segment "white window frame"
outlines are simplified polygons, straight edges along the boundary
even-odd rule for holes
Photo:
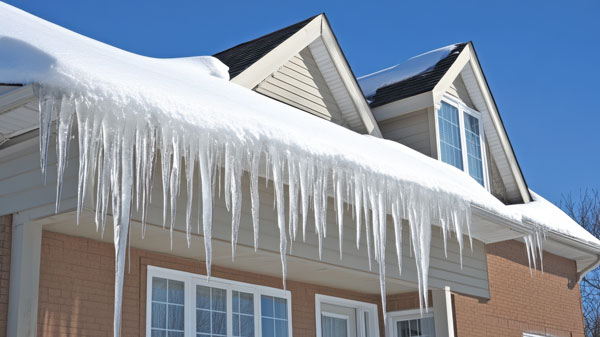
[[[551,335],[543,335],[531,333],[524,332],[523,335],[523,337],[546,337]]]
[[[416,319],[431,318],[435,317],[433,311],[421,313],[420,309],[411,309],[413,310],[408,310],[389,312],[387,314],[387,321],[386,335],[389,337],[393,337],[398,336],[397,325],[398,322],[412,320]]]
[[[336,297],[319,294],[315,294],[315,307],[316,329],[316,337],[322,337],[321,315],[323,314],[330,317],[343,318],[347,318],[349,323],[349,317],[343,315],[332,313],[326,311],[322,312],[321,309],[321,305],[324,304],[342,306],[356,309],[357,316],[362,319],[356,319],[357,323],[357,337],[364,337],[365,326],[364,325],[364,313],[367,312],[369,319],[369,337],[374,337],[379,336],[379,328],[378,309],[376,304],[352,300]]]
[[[196,337],[196,312],[195,293],[196,285],[221,288],[226,290],[227,336],[232,336],[233,332],[232,317],[232,292],[237,291],[254,294],[254,315],[255,337],[262,337],[261,295],[271,296],[286,299],[287,305],[288,336],[292,337],[291,291],[252,284],[212,277],[208,281],[205,275],[196,274],[153,266],[147,266],[146,305],[146,336],[151,337],[152,299],[152,278],[157,277],[171,280],[184,282],[184,337]]]
[[[478,120],[481,152],[484,186],[489,192],[489,179],[487,157],[485,142],[482,114],[466,105],[462,100],[447,94],[444,94],[440,103],[440,110],[442,102],[444,102],[458,109],[459,121],[459,130],[461,138],[461,147],[463,167],[463,171],[470,176],[468,162],[468,156],[466,142],[466,130],[464,120],[464,113],[466,113]],[[439,109],[435,109],[435,122],[437,133],[438,160],[441,160],[441,138],[439,132]]]

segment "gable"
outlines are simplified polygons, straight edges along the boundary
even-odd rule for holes
[[[230,67],[231,81],[312,114],[344,126],[354,131],[381,137],[379,128],[333,33],[325,16],[321,14],[314,17],[265,36],[218,53],[214,55]],[[253,46],[263,50],[259,53],[247,52]]]
[[[469,100],[462,100],[467,104],[471,104],[473,108],[481,113],[487,150],[490,181],[496,184],[496,195],[501,191],[504,195],[503,200],[508,203],[526,203],[531,201],[528,188],[505,130],[494,100],[490,91],[471,43],[469,43],[464,49],[442,79],[438,83],[433,91],[434,107],[439,108],[443,94],[454,91],[455,95],[461,96]]]

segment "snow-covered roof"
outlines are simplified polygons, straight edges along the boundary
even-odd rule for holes
[[[401,63],[358,78],[359,84],[366,98],[371,99],[376,93],[378,89],[398,83],[422,74],[434,68],[437,63],[446,57],[460,45],[458,44],[453,44],[430,51],[413,57]]]
[[[259,157],[266,158],[266,167],[273,180],[276,194],[284,278],[287,235],[283,183],[290,185],[289,193],[298,203],[290,202],[290,230],[295,238],[300,208],[306,216],[309,199],[314,210],[316,232],[322,240],[327,205],[328,181],[333,184],[335,202],[341,229],[343,202],[352,203],[360,216],[367,207],[374,217],[356,217],[359,228],[361,219],[372,224],[375,256],[380,268],[382,294],[385,294],[385,213],[392,213],[396,230],[401,218],[408,219],[412,235],[413,250],[419,267],[420,288],[426,306],[429,244],[432,221],[447,230],[469,231],[470,207],[474,205],[517,223],[535,222],[531,232],[542,230],[563,233],[600,249],[600,242],[567,217],[556,207],[540,198],[526,205],[506,206],[465,173],[395,142],[361,135],[229,82],[227,68],[213,57],[158,59],[133,54],[88,38],[40,19],[0,2],[0,83],[34,83],[38,89],[41,111],[41,155],[43,161],[47,150],[51,114],[58,114],[58,177],[64,168],[64,157],[71,119],[77,118],[80,153],[80,206],[87,190],[85,183],[97,174],[100,223],[105,218],[111,192],[116,195],[113,204],[117,273],[122,279],[131,201],[136,197],[144,208],[155,150],[160,150],[165,212],[170,198],[172,208],[178,195],[181,169],[192,170],[197,164],[202,186],[204,233],[207,266],[210,271],[210,244],[212,216],[212,173],[217,161],[225,166],[223,177],[227,204],[231,207],[233,232],[239,225],[242,169],[250,171],[253,190],[258,174]],[[450,51],[451,46],[419,57],[412,68],[421,70]],[[121,297],[115,296],[115,336],[118,330]],[[385,78],[397,79],[416,73],[398,69]],[[253,223],[258,221],[256,195],[252,189]],[[122,288],[122,284],[116,283],[116,295]]]

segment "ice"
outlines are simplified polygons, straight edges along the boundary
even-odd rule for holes
[[[241,178],[249,171],[251,209],[255,250],[259,244],[259,179],[272,180],[279,233],[283,283],[286,278],[288,244],[297,239],[300,211],[302,215],[302,240],[306,238],[307,218],[313,217],[320,259],[323,253],[323,240],[327,234],[327,218],[329,198],[333,199],[340,243],[339,253],[341,259],[344,228],[344,208],[352,207],[357,231],[356,244],[366,241],[369,268],[376,262],[383,305],[385,298],[387,216],[391,213],[398,267],[401,273],[402,253],[402,221],[408,224],[411,256],[415,256],[421,307],[427,310],[429,257],[432,223],[441,227],[444,239],[455,235],[462,251],[464,233],[470,237],[472,205],[531,228],[524,236],[531,262],[535,263],[536,248],[540,253],[544,230],[560,231],[597,245],[598,241],[583,234],[540,197],[531,205],[505,206],[465,173],[397,143],[359,134],[228,82],[221,63],[208,57],[183,60],[153,59],[129,53],[86,38],[0,3],[0,44],[10,46],[0,59],[17,67],[0,67],[0,80],[10,83],[34,83],[40,103],[40,166],[45,176],[52,121],[56,117],[58,166],[57,189],[57,211],[72,126],[76,120],[79,149],[79,176],[77,214],[81,213],[87,194],[95,194],[96,226],[102,234],[111,208],[115,238],[115,336],[119,336],[123,277],[131,207],[141,208],[143,237],[155,173],[162,189],[162,225],[173,230],[183,167],[187,194],[185,218],[186,234],[190,245],[193,207],[198,209],[198,233],[202,224],[207,278],[211,275],[212,253],[213,199],[222,193],[232,214],[232,257],[235,253],[242,197]],[[195,207],[193,200],[194,183],[199,193]],[[39,57],[22,58],[33,53]]]
[[[420,74],[432,68],[442,59],[455,49],[455,44],[444,47],[415,56],[404,62],[388,68],[358,78],[359,84],[366,98],[372,97],[378,89],[392,84],[397,83]]]

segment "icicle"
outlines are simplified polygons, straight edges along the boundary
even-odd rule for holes
[[[259,211],[260,205],[259,198],[258,181],[259,175],[258,175],[261,152],[260,147],[253,151],[251,161],[250,181],[251,185],[251,207],[253,227],[254,239],[254,247],[255,253],[258,249],[259,229]]]
[[[271,150],[273,178],[275,193],[277,201],[277,213],[278,225],[280,233],[280,251],[283,275],[283,287],[286,288],[287,265],[286,260],[286,254],[287,244],[285,220],[284,205],[283,177],[282,179],[283,162],[276,151]]]
[[[401,204],[397,201],[392,203],[392,215],[394,224],[395,238],[395,244],[396,248],[399,272],[400,276],[402,272],[402,220],[399,208]]]
[[[360,248],[361,230],[361,224],[362,200],[362,186],[361,175],[355,173],[354,178],[354,207],[355,211],[354,211],[356,218],[356,246],[358,250]]]
[[[170,142],[172,141],[171,132],[169,128],[162,128],[161,140],[161,159],[162,171],[163,203],[163,228],[165,228],[166,224],[168,205],[168,196],[170,183],[171,173],[171,156],[173,149],[173,144]]]
[[[288,154],[287,162],[288,166],[289,208],[289,236],[292,241],[296,239],[296,237],[298,226],[298,184],[297,180],[298,180],[297,166],[290,154]]]
[[[170,239],[171,251],[173,248],[173,232],[176,218],[177,198],[179,194],[180,181],[180,177],[181,167],[180,168],[181,161],[180,148],[179,144],[180,140],[179,136],[175,133],[172,139],[173,158],[169,180],[170,184],[169,190],[170,194],[170,204],[171,208],[170,212],[171,216],[170,227]]]
[[[185,157],[186,171],[185,169],[187,184],[187,197],[186,220],[186,235],[188,247],[189,248],[191,244],[191,216],[193,201],[193,192],[194,168],[196,159],[196,155],[198,151],[197,145],[195,142],[191,142],[186,145],[186,152]]]
[[[125,259],[127,240],[129,229],[129,223],[131,202],[133,181],[133,131],[130,125],[126,125],[121,137],[120,137],[121,144],[117,145],[120,149],[120,158],[117,158],[118,164],[114,173],[113,178],[117,178],[114,182],[114,186],[119,188],[112,190],[117,197],[117,204],[121,207],[113,209],[114,215],[114,234],[115,256],[115,289],[114,320],[114,337],[120,336],[122,304]]]
[[[342,259],[343,241],[343,214],[344,210],[343,206],[344,200],[342,195],[343,187],[343,183],[341,174],[344,172],[338,172],[334,171],[334,195],[336,208],[339,240],[339,248],[340,260]]]
[[[199,148],[199,161],[203,211],[202,216],[203,229],[206,265],[207,278],[210,278],[211,272],[212,250],[212,209],[213,205],[212,180],[212,168],[210,148],[208,143],[208,139],[204,139],[200,141]]]
[[[57,111],[59,108],[59,103],[52,93],[40,88],[36,87],[37,94],[40,99],[39,103],[40,119],[40,127],[39,131],[40,147],[40,165],[43,177],[44,185],[46,182],[46,173],[48,154],[48,150],[50,139],[52,118],[57,115]]]
[[[242,173],[242,169],[241,165],[242,163],[240,147],[233,149],[231,145],[228,151],[226,149],[226,158],[229,158],[230,163],[229,174],[230,174],[229,181],[231,204],[232,230],[232,261],[234,260],[235,256],[237,242],[241,215],[242,195],[241,181]]]
[[[309,189],[308,185],[310,181],[308,175],[308,167],[306,161],[300,160],[298,164],[298,168],[300,184],[301,205],[302,213],[302,227],[303,241],[307,240],[306,239],[306,230],[308,214],[309,196]]]
[[[61,108],[59,112],[56,147],[57,147],[57,181],[56,204],[55,210],[57,214],[60,207],[60,202],[62,194],[63,180],[64,171],[66,164],[68,153],[68,145],[71,135],[72,123],[75,112],[75,108],[72,102],[64,97],[61,104]]]

